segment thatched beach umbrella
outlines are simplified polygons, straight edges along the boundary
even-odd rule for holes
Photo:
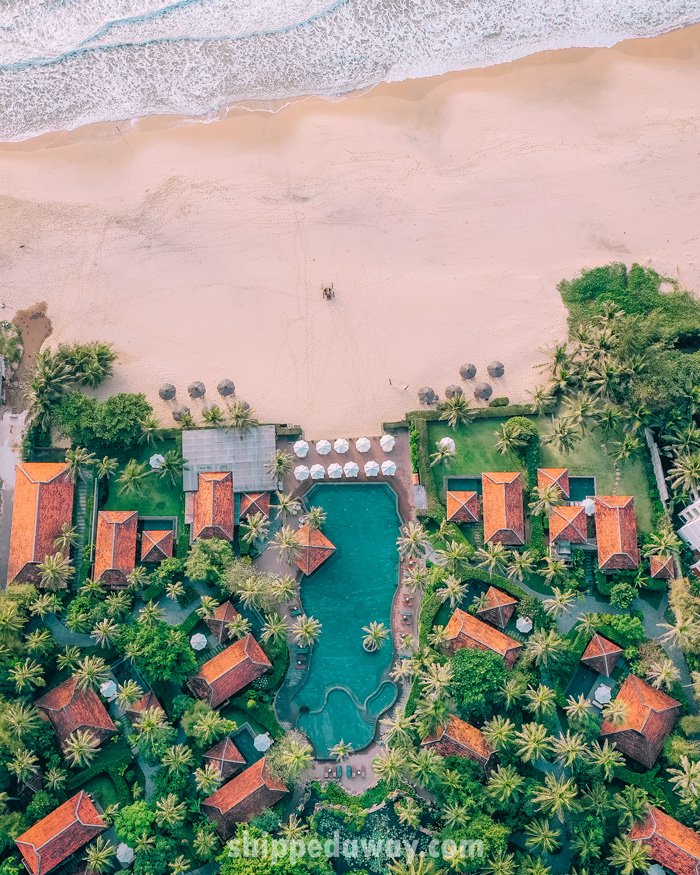
[[[426,386],[422,387],[418,390],[418,396],[420,403],[428,405],[434,404],[437,400],[437,396],[435,392],[431,387]]]
[[[480,382],[475,385],[474,394],[475,398],[482,400],[488,400],[492,394],[493,390],[492,386],[488,383],[484,382]]]
[[[471,363],[466,363],[460,367],[459,371],[460,375],[463,380],[470,380],[474,378],[476,374],[477,370],[475,365]]]
[[[195,381],[188,386],[188,393],[190,397],[194,399],[198,399],[204,397],[206,392],[206,388],[204,384],[199,381]]]
[[[235,395],[235,385],[232,380],[227,378],[220,381],[217,386],[217,390],[219,394],[223,397],[227,397]]]
[[[499,378],[503,376],[505,369],[503,363],[497,360],[493,360],[495,361],[490,362],[487,368],[488,374],[493,378]]]
[[[159,397],[165,401],[169,401],[175,398],[176,394],[176,388],[173,384],[169,383],[164,383],[159,389]]]
[[[463,390],[460,386],[455,384],[452,384],[446,387],[445,396],[450,399],[463,394]]]
[[[176,408],[172,411],[172,416],[175,421],[178,422],[182,421],[183,417],[190,414],[190,408],[184,405]]]

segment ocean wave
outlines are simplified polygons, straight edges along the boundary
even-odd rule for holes
[[[156,114],[212,115],[234,104],[287,100],[306,95],[337,96],[388,81],[427,76],[509,61],[542,50],[579,46],[607,46],[630,37],[647,37],[700,21],[700,0],[334,0],[101,0],[7,0],[0,9],[0,140],[19,140],[56,130],[72,129],[91,122],[130,119]]]

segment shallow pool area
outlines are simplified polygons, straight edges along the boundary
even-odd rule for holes
[[[378,651],[369,654],[363,647],[363,627],[373,621],[382,622],[389,628],[392,601],[398,581],[399,565],[396,543],[400,526],[396,495],[388,484],[329,484],[314,486],[306,496],[307,503],[323,507],[328,515],[322,531],[336,547],[334,554],[312,575],[301,579],[301,600],[304,612],[322,622],[322,632],[312,651],[306,676],[294,687],[291,675],[278,696],[276,704],[280,720],[294,724],[309,737],[318,758],[328,757],[330,748],[342,739],[357,751],[368,745],[374,737],[378,718],[394,704],[398,690],[388,677],[393,656],[393,642],[390,636]]]

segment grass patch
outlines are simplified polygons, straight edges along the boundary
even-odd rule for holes
[[[102,773],[92,778],[83,785],[83,789],[89,793],[99,802],[100,806],[104,809],[111,805],[118,804],[121,800],[115,784],[111,777],[107,773]]]

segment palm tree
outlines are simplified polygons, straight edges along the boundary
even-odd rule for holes
[[[397,739],[404,741],[410,741],[412,737],[412,732],[415,730],[416,722],[414,715],[407,715],[404,709],[399,709],[393,715],[381,719],[380,723],[385,733],[387,742],[391,742]]]
[[[654,556],[665,556],[678,550],[681,546],[681,542],[676,533],[666,520],[664,523],[660,525],[658,531],[651,534],[643,550],[643,554],[647,557]]]
[[[55,791],[60,789],[65,785],[67,778],[67,773],[62,769],[58,767],[50,767],[44,774],[44,783],[50,790]]]
[[[215,852],[219,846],[219,843],[215,831],[205,827],[203,827],[197,830],[192,846],[198,857],[205,860],[210,858]]]
[[[533,550],[526,550],[522,552],[512,551],[509,558],[509,563],[506,569],[508,579],[522,582],[525,576],[533,572],[536,564],[536,556]]]
[[[515,735],[516,744],[519,756],[524,762],[529,763],[544,757],[550,751],[552,742],[551,738],[545,726],[538,723],[525,723],[522,727]]]
[[[432,662],[425,667],[419,674],[419,681],[424,695],[428,697],[441,698],[453,683],[454,676],[454,672],[452,664],[448,662]]]
[[[676,622],[672,624],[662,623],[657,623],[657,627],[666,629],[665,633],[658,637],[658,641],[663,644],[668,644],[679,647],[684,651],[694,646],[700,637],[700,624],[692,616],[681,616],[676,618]]]
[[[565,735],[561,735],[552,742],[552,748],[557,762],[564,768],[568,769],[581,760],[587,750],[587,746],[584,737],[579,733],[572,733],[571,730],[567,730]]]
[[[572,779],[564,776],[559,776],[550,773],[545,775],[544,783],[532,797],[532,801],[539,811],[550,817],[555,816],[561,823],[565,823],[565,815],[569,814],[575,810],[577,806],[576,800],[578,795],[578,788]]]
[[[649,854],[647,846],[638,841],[634,841],[626,837],[615,837],[612,842],[610,848],[611,852],[608,859],[612,866],[619,869],[622,875],[633,875],[638,871],[646,871],[649,865]]]
[[[140,712],[134,724],[134,729],[139,741],[143,740],[149,745],[153,743],[167,726],[167,720],[165,715],[160,707],[152,707]]]
[[[498,714],[483,724],[482,729],[483,734],[487,741],[498,751],[504,749],[513,742],[515,728],[514,724],[508,717]]]
[[[566,563],[562,560],[548,553],[544,558],[545,568],[542,573],[544,578],[550,583],[562,580],[566,578],[568,574],[568,569]]]
[[[162,609],[157,604],[152,601],[148,601],[143,607],[139,613],[137,619],[137,623],[148,625],[158,622],[162,619]]]
[[[264,643],[271,641],[278,643],[286,640],[288,629],[285,619],[279,614],[275,612],[266,615],[262,630],[261,638]]]
[[[69,556],[72,548],[77,545],[79,538],[76,528],[69,523],[63,522],[60,532],[54,541],[54,547],[57,551],[65,556]]]
[[[226,625],[228,634],[232,639],[237,640],[246,636],[251,630],[252,626],[250,621],[242,615],[240,615]]]
[[[461,581],[453,575],[448,575],[443,581],[442,586],[437,590],[436,594],[442,603],[449,601],[450,607],[454,609],[462,602],[468,590],[468,583]]]
[[[302,736],[298,738],[288,734],[278,744],[278,751],[279,761],[289,781],[295,781],[309,768],[313,760],[313,750],[311,746]]]
[[[305,515],[307,524],[313,529],[321,530],[326,521],[327,515],[325,510],[319,506],[310,506]]]
[[[633,785],[626,785],[621,792],[617,793],[613,800],[613,807],[621,813],[619,818],[621,827],[625,829],[630,829],[636,823],[644,819],[647,813],[649,805],[649,798],[646,791]]]
[[[170,793],[156,801],[155,806],[159,819],[166,824],[171,827],[180,823],[185,819],[186,813],[186,803],[183,801],[178,801],[178,797],[174,793]]]
[[[404,778],[405,758],[405,753],[398,748],[394,748],[382,753],[372,761],[372,765],[375,775],[381,780],[385,781],[389,787],[394,787],[401,783]]]
[[[495,573],[499,575],[503,573],[508,564],[508,556],[509,552],[502,543],[499,542],[488,543],[476,551],[478,559],[477,566],[486,568],[491,576]]]
[[[65,743],[64,752],[67,760],[73,766],[87,766],[91,762],[95,755],[100,743],[93,733],[88,730],[76,729],[68,738]]]
[[[570,419],[563,418],[554,421],[552,431],[542,439],[544,444],[553,444],[561,454],[567,454],[571,452],[576,445],[581,440],[581,435],[574,423]]]
[[[572,422],[582,435],[586,433],[589,421],[593,416],[597,408],[595,401],[587,395],[580,395],[574,398],[567,398],[565,402],[566,410],[565,418]]]
[[[95,471],[95,475],[98,480],[109,479],[111,478],[118,468],[118,460],[105,455],[104,457],[96,462]]]
[[[184,596],[186,591],[184,585],[181,581],[173,581],[166,584],[165,591],[166,597],[174,602]]]
[[[411,593],[424,592],[430,580],[427,569],[421,566],[417,566],[410,568],[401,581]]]
[[[596,782],[585,791],[582,795],[581,805],[584,810],[591,813],[596,817],[600,818],[609,813],[610,805],[610,795],[606,787],[602,783]]]
[[[560,831],[552,827],[547,819],[537,819],[525,825],[523,832],[526,834],[525,844],[528,848],[542,854],[552,854],[559,846]]]
[[[44,431],[50,423],[51,406],[60,400],[73,378],[72,368],[62,357],[50,350],[44,350],[37,354],[34,366],[29,376],[25,396],[29,404],[29,413],[31,421]]]
[[[170,482],[173,486],[182,478],[183,472],[187,466],[181,452],[177,449],[170,449],[164,453],[158,471],[158,476],[162,478],[168,478]]]
[[[109,841],[100,835],[95,842],[87,848],[84,858],[86,862],[89,873],[103,873],[107,871],[112,867],[113,862],[112,858],[116,855],[116,847]]]
[[[219,405],[212,403],[205,407],[202,412],[202,418],[205,424],[214,428],[222,426],[226,420],[225,413]]]
[[[520,423],[516,420],[506,420],[494,434],[496,438],[495,446],[498,452],[503,455],[516,452],[526,446],[529,441],[529,436]]]
[[[38,567],[39,575],[39,584],[42,588],[53,591],[66,588],[68,583],[75,574],[75,570],[71,565],[69,560],[62,553],[58,552],[53,555],[46,556],[43,562],[39,563]]]
[[[446,422],[453,429],[455,429],[461,424],[467,425],[473,418],[476,412],[471,407],[469,399],[462,393],[458,393],[449,398],[447,398],[438,405],[438,409],[440,412],[440,420]]]
[[[647,668],[645,673],[647,678],[656,689],[663,689],[668,691],[672,688],[674,684],[680,680],[680,671],[672,660],[668,657],[664,656],[650,663]]]
[[[474,555],[474,549],[470,544],[465,541],[458,541],[450,539],[446,544],[444,548],[436,551],[436,555],[440,562],[446,573],[459,576],[469,568],[470,561]]]
[[[26,689],[41,687],[45,686],[44,671],[42,665],[33,659],[27,658],[11,667],[8,672],[8,677],[13,683],[18,693],[22,693]]]
[[[231,403],[228,408],[228,418],[230,427],[238,430],[242,433],[247,433],[260,424],[250,406],[247,402],[238,400]]]
[[[48,629],[36,629],[25,636],[25,646],[28,652],[42,654],[47,652],[53,645],[53,637],[51,633]]]
[[[108,647],[115,641],[119,633],[120,629],[119,625],[113,620],[109,618],[106,618],[97,622],[90,634],[97,644],[102,647]]]
[[[365,633],[363,640],[363,648],[368,652],[374,652],[380,649],[384,644],[390,635],[390,631],[383,622],[372,621],[361,630]]]
[[[426,856],[424,852],[416,853],[414,850],[404,858],[393,859],[388,863],[387,870],[390,875],[443,875],[443,870],[438,869],[434,861]]]
[[[539,684],[537,688],[529,687],[525,690],[524,696],[526,700],[525,704],[525,708],[539,718],[553,714],[556,709],[556,694],[555,690],[543,684]]]
[[[133,600],[128,592],[124,590],[111,593],[106,597],[104,602],[108,617],[113,618],[120,618],[127,614],[131,611]]]
[[[202,740],[207,745],[230,726],[230,722],[220,715],[217,711],[210,710],[206,710],[198,715],[192,726],[193,736]]]
[[[317,640],[321,633],[322,629],[322,625],[316,618],[302,614],[297,620],[292,630],[293,637],[296,643],[302,646],[309,647]]]
[[[20,738],[37,728],[40,724],[39,714],[37,710],[33,705],[25,703],[21,701],[14,701],[4,706],[4,710],[0,719],[2,725],[8,729],[15,735]]]
[[[293,458],[290,452],[277,448],[272,460],[266,467],[267,471],[274,480],[278,482],[283,481],[286,476],[291,472],[293,464]]]
[[[188,771],[193,758],[193,753],[191,748],[185,744],[176,744],[168,747],[164,753],[161,760],[162,764],[168,773],[173,774],[183,774]]]
[[[427,788],[432,786],[436,780],[440,778],[444,771],[442,757],[434,750],[430,748],[422,748],[413,752],[408,763],[409,771],[412,779],[422,788]]]
[[[624,756],[606,739],[602,745],[598,742],[594,743],[590,748],[588,752],[588,757],[593,764],[600,772],[605,781],[610,781],[613,777],[616,769],[624,765]]]
[[[442,820],[446,827],[450,829],[458,829],[466,825],[471,816],[469,806],[456,803],[446,803],[442,810]]]
[[[695,451],[691,453],[685,453],[677,456],[673,465],[668,472],[668,478],[673,488],[678,492],[691,494],[694,500],[698,497],[698,486],[700,483],[700,451]]]
[[[270,585],[270,592],[276,604],[285,604],[294,600],[297,595],[297,585],[295,579],[289,575],[285,575],[274,579]]]
[[[416,709],[415,716],[417,729],[421,737],[425,737],[433,733],[437,726],[445,726],[449,717],[449,710],[447,701],[443,698],[439,697],[428,697],[421,700]]]
[[[439,649],[447,642],[448,638],[446,627],[443,625],[436,625],[428,634],[427,639],[429,644],[434,648]]]
[[[132,679],[129,679],[118,685],[115,701],[116,705],[122,710],[126,710],[145,694],[139,684]]]
[[[606,704],[602,710],[603,718],[614,727],[619,728],[626,722],[628,710],[626,703],[619,699],[615,699]]]
[[[563,708],[569,721],[578,726],[584,726],[590,723],[594,720],[594,716],[591,710],[591,703],[582,693],[577,697],[569,696],[567,700],[567,705]]]
[[[195,783],[199,792],[206,796],[211,795],[218,787],[222,782],[222,778],[220,770],[213,763],[209,763],[199,768],[194,771],[194,777]]]
[[[141,434],[138,436],[140,441],[149,445],[153,443],[159,428],[159,423],[153,414],[149,414],[140,422],[141,430]]]
[[[82,447],[77,447],[72,449],[67,450],[65,460],[68,465],[72,482],[76,483],[78,479],[83,479],[87,469],[93,466],[96,461],[95,454]]]
[[[593,613],[585,613],[580,615],[576,622],[576,629],[584,635],[591,636],[595,634],[598,621],[597,615]]]
[[[39,772],[39,757],[32,751],[23,747],[16,751],[11,759],[6,763],[6,767],[16,778],[19,783],[27,784],[33,776]]]
[[[96,689],[105,681],[109,679],[110,668],[102,657],[90,656],[86,656],[79,661],[73,672],[73,676],[76,681],[77,688],[83,691],[90,689]]]
[[[256,542],[262,542],[268,537],[270,526],[270,521],[266,515],[260,512],[248,515],[245,522],[241,524],[242,535],[241,538],[244,543],[251,545]]]
[[[396,542],[400,557],[405,560],[417,560],[423,558],[425,551],[425,543],[427,540],[427,533],[424,528],[420,523],[410,522],[401,528],[400,535]]]
[[[503,683],[499,692],[499,697],[504,703],[506,710],[508,710],[516,704],[524,694],[525,686],[524,680],[520,677],[516,675],[514,676],[508,676]]]
[[[678,767],[668,768],[669,782],[679,794],[682,800],[694,806],[700,798],[700,762],[691,760],[685,755],[681,755]]]
[[[440,441],[436,443],[437,450],[430,455],[430,467],[435,467],[441,463],[447,469],[457,453],[449,444]]]
[[[525,778],[511,765],[505,765],[501,764],[496,769],[492,771],[488,779],[486,790],[488,795],[499,803],[502,804],[510,803],[520,795]]]
[[[633,455],[638,452],[642,445],[641,441],[637,436],[630,434],[626,434],[621,441],[612,442],[612,458],[616,465],[620,465],[627,460]]]
[[[538,486],[533,492],[533,499],[529,505],[531,513],[536,516],[549,516],[553,508],[560,506],[564,503],[564,497],[559,487],[555,483],[543,486]]]
[[[277,532],[273,538],[272,543],[283,561],[290,564],[298,559],[303,548],[297,539],[296,532],[289,526],[283,525]]]
[[[569,611],[571,606],[578,598],[577,592],[572,590],[562,590],[553,586],[553,596],[543,600],[543,608],[547,614],[556,618]]]
[[[194,417],[189,410],[185,410],[179,414],[179,425],[182,430],[190,430],[196,428],[196,421]]]
[[[540,415],[546,411],[553,402],[553,397],[548,387],[544,386],[538,386],[533,391],[529,392],[533,409],[536,413]]]
[[[276,492],[277,503],[275,507],[276,516],[284,520],[289,516],[297,516],[301,510],[301,502],[291,494],[280,492]]]
[[[578,855],[583,862],[587,862],[599,858],[602,846],[596,836],[586,831],[582,832],[573,836],[570,841],[570,846],[574,853]]]
[[[192,870],[191,869],[188,859],[183,855],[179,855],[169,863],[170,875],[185,875]]]
[[[482,868],[487,875],[514,875],[516,868],[514,855],[501,849],[493,853],[493,854],[488,860],[484,861]]]
[[[528,641],[525,648],[525,653],[528,658],[533,661],[535,665],[547,668],[549,665],[558,661],[566,650],[567,646],[565,640],[553,629],[547,630],[541,629],[534,632]]]
[[[61,609],[62,605],[60,599],[56,593],[51,593],[47,592],[39,594],[29,605],[29,611],[32,616],[39,616],[42,620],[48,614],[57,614]],[[19,631],[22,627],[22,619],[14,602],[6,602],[7,606],[11,605],[15,612],[20,624],[14,631]],[[3,615],[0,619],[0,623],[5,627],[2,631],[9,631],[8,626],[5,625],[7,618]]]
[[[394,809],[400,823],[404,824],[416,829],[420,826],[422,807],[411,797],[406,797],[395,804]]]
[[[120,484],[119,491],[120,494],[134,495],[140,495],[142,491],[142,481],[150,475],[145,463],[139,463],[136,459],[131,459],[125,465],[116,481]]]
[[[344,742],[342,739],[337,743],[329,748],[329,752],[331,757],[338,762],[342,762],[353,753],[353,744]]]
[[[219,608],[220,604],[217,600],[210,596],[206,595],[202,595],[200,598],[200,604],[195,611],[198,616],[203,619],[211,619],[218,608]]]
[[[79,647],[75,646],[67,646],[56,657],[57,665],[60,670],[64,670],[68,669],[72,672],[79,663],[81,656],[81,651]]]

